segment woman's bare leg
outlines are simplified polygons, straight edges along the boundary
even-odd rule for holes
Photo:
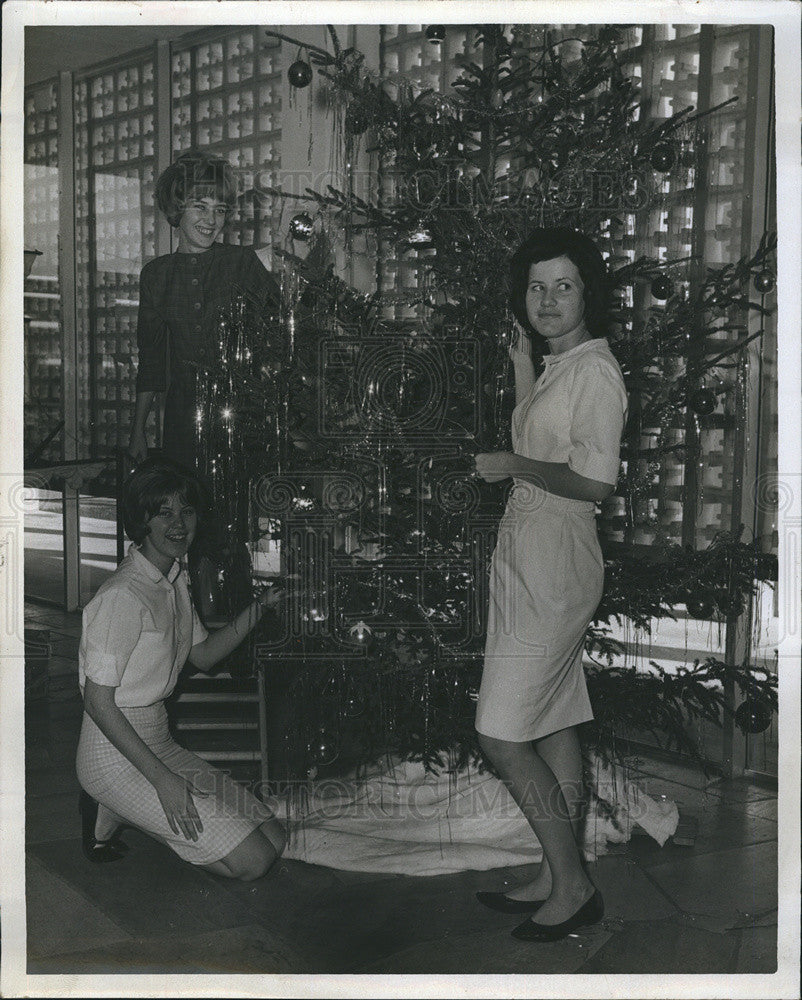
[[[496,739],[480,734],[480,742],[532,828],[542,847],[551,873],[551,891],[537,915],[537,922],[548,925],[561,922],[572,916],[591,895],[593,887],[584,870],[574,834],[568,808],[560,784],[549,766],[531,742],[517,743]]]
[[[264,822],[222,859],[202,866],[206,870],[215,874],[246,881],[250,881],[260,878],[267,872],[283,851],[285,844],[285,837],[283,829],[275,818]]]
[[[97,841],[105,841],[110,839],[118,828],[127,822],[112,810],[100,803],[99,802],[94,834]]]
[[[577,844],[581,846],[582,807],[584,800],[582,759],[577,727],[567,727],[535,742],[535,749],[549,767],[560,785],[571,820],[572,831]],[[545,900],[550,895],[552,887],[552,877],[546,854],[535,879],[505,894],[512,899],[528,901]]]

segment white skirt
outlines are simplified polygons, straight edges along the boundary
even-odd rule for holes
[[[228,775],[179,745],[170,736],[164,702],[149,707],[119,708],[147,746],[170,770],[190,780],[208,796],[194,795],[193,799],[203,826],[197,841],[191,841],[171,829],[154,787],[134,765],[112,745],[89,716],[84,712],[76,762],[78,780],[88,794],[132,825],[163,841],[182,858],[196,865],[208,864],[224,858],[254,830],[274,815],[270,809]]]
[[[477,705],[476,728],[480,734],[512,742],[526,742],[593,719],[582,663],[585,632],[602,596],[604,567],[597,535],[594,503],[560,498],[527,483],[518,482],[513,489],[500,525],[491,567],[489,613],[483,673]]]

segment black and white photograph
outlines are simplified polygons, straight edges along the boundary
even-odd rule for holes
[[[800,233],[800,7],[784,0],[615,3],[340,3],[10,0],[2,8],[0,443],[0,996],[799,997],[800,555],[802,540]]]

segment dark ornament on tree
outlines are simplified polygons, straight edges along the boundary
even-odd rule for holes
[[[687,611],[690,616],[699,620],[712,620],[715,607],[712,595],[706,591],[698,591],[688,595],[685,602]]]
[[[746,700],[735,710],[735,721],[744,733],[755,735],[764,732],[771,724],[773,714],[771,707],[763,702]]]
[[[289,232],[292,238],[301,241],[307,241],[311,238],[314,224],[311,216],[307,213],[299,213],[292,218],[289,224]]]
[[[490,101],[491,107],[495,110],[500,110],[504,104],[504,96],[501,88],[496,88],[491,95]]]
[[[347,133],[353,135],[361,135],[367,130],[371,123],[371,117],[367,109],[362,105],[357,102],[351,102],[346,110],[345,123],[345,128]]]
[[[309,85],[312,79],[313,73],[311,66],[307,63],[299,59],[292,63],[288,70],[288,78],[291,85],[296,88],[303,88]]]
[[[675,159],[675,153],[673,147],[667,143],[661,143],[655,145],[650,155],[650,163],[654,169],[663,172],[670,170],[674,163]]]
[[[721,615],[726,619],[737,618],[742,614],[744,607],[741,595],[737,593],[724,590],[716,594],[716,604]]]
[[[651,293],[653,297],[659,300],[664,300],[669,298],[673,291],[673,283],[669,277],[665,275],[659,275],[653,279],[651,286]]]
[[[446,30],[444,25],[430,25],[426,28],[425,35],[430,42],[437,44],[441,42],[445,39]]]
[[[754,285],[757,291],[762,294],[767,294],[773,291],[775,286],[775,278],[772,272],[766,269],[761,271],[755,275],[754,281]]]
[[[691,396],[689,401],[692,411],[700,416],[707,416],[711,414],[715,411],[717,404],[717,398],[715,393],[709,389],[703,388],[695,391]]]

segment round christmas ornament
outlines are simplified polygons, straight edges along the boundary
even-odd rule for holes
[[[690,406],[694,413],[700,416],[706,416],[711,414],[715,411],[717,404],[717,398],[715,393],[711,389],[702,388],[695,391],[691,396],[689,402]]]
[[[344,709],[345,715],[349,718],[357,718],[365,712],[367,706],[364,693],[358,690],[354,689],[347,696],[344,703]]]
[[[288,73],[288,78],[291,85],[296,88],[304,88],[309,85],[312,79],[313,73],[311,66],[299,58],[289,66]]]
[[[294,216],[289,223],[289,230],[290,236],[294,239],[302,241],[308,241],[312,235],[314,223],[312,217],[307,213],[303,212]]]
[[[673,147],[667,143],[661,142],[655,145],[650,154],[650,163],[654,169],[663,172],[670,170],[674,163],[675,157],[675,153]]]
[[[444,25],[429,25],[426,29],[425,34],[427,39],[434,44],[440,44],[445,38],[446,30]]]
[[[755,289],[762,294],[767,294],[773,291],[775,286],[775,278],[773,274],[770,270],[764,269],[755,275],[754,282]]]
[[[653,297],[659,300],[665,300],[669,298],[673,292],[673,283],[669,277],[665,275],[659,275],[653,279],[651,286],[651,293]]]
[[[698,591],[688,595],[685,602],[687,611],[690,616],[698,620],[711,620],[714,614],[715,606],[712,595],[706,591]]]
[[[735,721],[744,733],[755,735],[763,732],[770,727],[772,719],[772,710],[770,706],[762,702],[746,700],[735,710]]]
[[[324,728],[321,728],[313,741],[309,744],[308,749],[311,757],[315,764],[323,766],[330,764],[336,759],[339,754],[339,749],[333,735]]]

